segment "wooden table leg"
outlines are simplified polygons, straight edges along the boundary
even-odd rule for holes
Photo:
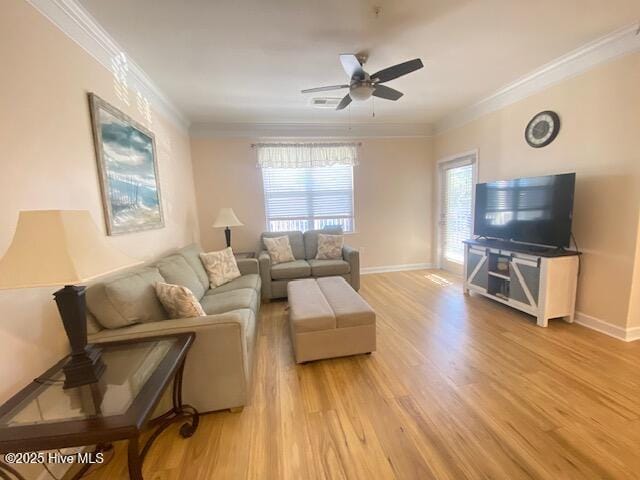
[[[141,450],[139,447],[139,436],[129,439],[128,450],[128,457],[129,475],[131,480],[143,480],[142,473],[142,464],[151,447],[160,434],[174,422],[184,420],[188,420],[180,427],[180,435],[184,438],[188,438],[194,434],[199,424],[199,413],[195,408],[182,402],[182,385],[184,369],[184,359],[174,376],[173,395],[173,406],[168,412],[150,421],[148,425],[151,427],[156,427],[152,434],[147,438]]]
[[[194,434],[199,424],[199,412],[193,407],[182,402],[182,388],[184,368],[184,360],[174,377],[173,390],[173,406],[169,411],[150,421],[148,426],[157,427],[142,449],[141,456],[144,459],[149,449],[155,440],[168,426],[177,421],[188,420],[180,428],[180,435],[184,438],[189,438]]]
[[[139,439],[137,436],[129,439],[128,442],[128,467],[130,480],[143,480],[142,471],[142,460],[139,451],[138,442],[139,444]]]
[[[24,476],[23,476],[15,469],[4,462],[0,461],[0,478],[4,480],[11,480],[10,474],[17,480],[26,480]]]
[[[82,478],[90,469],[97,464],[87,463],[81,466],[78,470],[71,478],[71,480],[78,480]],[[97,444],[94,449],[91,453],[92,456],[94,456],[98,453],[107,452],[113,450],[113,445],[109,443],[107,444]]]

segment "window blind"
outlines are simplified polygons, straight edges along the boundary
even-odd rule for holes
[[[464,262],[464,252],[463,241],[471,238],[473,217],[472,207],[473,201],[473,164],[461,165],[443,169],[442,208],[442,242],[443,254],[446,259],[460,263]]]
[[[296,168],[262,168],[267,226],[268,231],[277,231],[321,229],[327,226],[340,225],[345,232],[354,232],[353,195],[353,167],[349,165],[331,165],[331,166]]]

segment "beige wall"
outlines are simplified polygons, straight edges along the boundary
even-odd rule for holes
[[[157,230],[108,238],[110,243],[135,258],[147,258],[198,239],[198,233],[188,135],[153,113],[150,122],[137,111],[135,92],[127,92],[130,107],[115,93],[113,75],[23,0],[2,0],[0,20],[0,57],[2,61],[0,80],[0,256],[4,253],[11,240],[20,209],[88,209],[99,227],[104,230],[104,224],[86,92],[92,91],[151,128],[156,134],[166,227]],[[67,341],[51,297],[54,288],[0,291],[0,403],[67,352]]]
[[[574,215],[574,233],[584,253],[579,287],[577,309],[583,313],[622,327],[626,327],[630,300],[637,236],[640,195],[640,74],[640,54],[633,54],[598,67],[582,75],[570,79],[496,112],[489,114],[459,128],[438,135],[434,141],[436,159],[472,149],[479,149],[479,182],[564,172],[577,172],[577,179]],[[528,121],[535,113],[546,109],[556,110],[561,118],[562,126],[558,138],[549,146],[539,149],[530,148],[523,139],[523,131]]]
[[[629,306],[627,319],[627,328],[633,328],[640,329],[640,217],[639,219],[635,255],[634,270],[632,280]]]
[[[432,221],[432,144],[429,138],[390,138],[386,139],[363,139],[360,151],[360,164],[354,171],[354,197],[356,232],[347,238],[346,242],[360,248],[362,267],[431,263]],[[232,242],[235,250],[256,250],[259,245],[259,235],[266,227],[261,172],[256,166],[256,153],[250,146],[252,139],[230,139],[194,138],[191,142],[202,242],[206,249],[224,248],[224,236],[222,230],[214,230],[210,227],[220,207],[232,207],[245,226],[233,229]]]

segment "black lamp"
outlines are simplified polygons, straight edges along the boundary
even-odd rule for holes
[[[0,262],[0,289],[36,288],[65,285],[54,296],[71,348],[71,357],[63,369],[65,376],[64,389],[96,382],[105,369],[98,349],[87,346],[85,287],[77,285],[101,276],[141,262],[132,259],[112,248],[98,229],[87,211],[39,210],[40,211],[21,211],[11,245]]]

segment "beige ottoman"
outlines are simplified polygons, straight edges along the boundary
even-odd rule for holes
[[[293,281],[288,283],[289,321],[296,362],[300,363],[309,361],[371,352],[376,350],[376,337],[375,312],[342,277],[324,277],[316,279],[305,279]]]

